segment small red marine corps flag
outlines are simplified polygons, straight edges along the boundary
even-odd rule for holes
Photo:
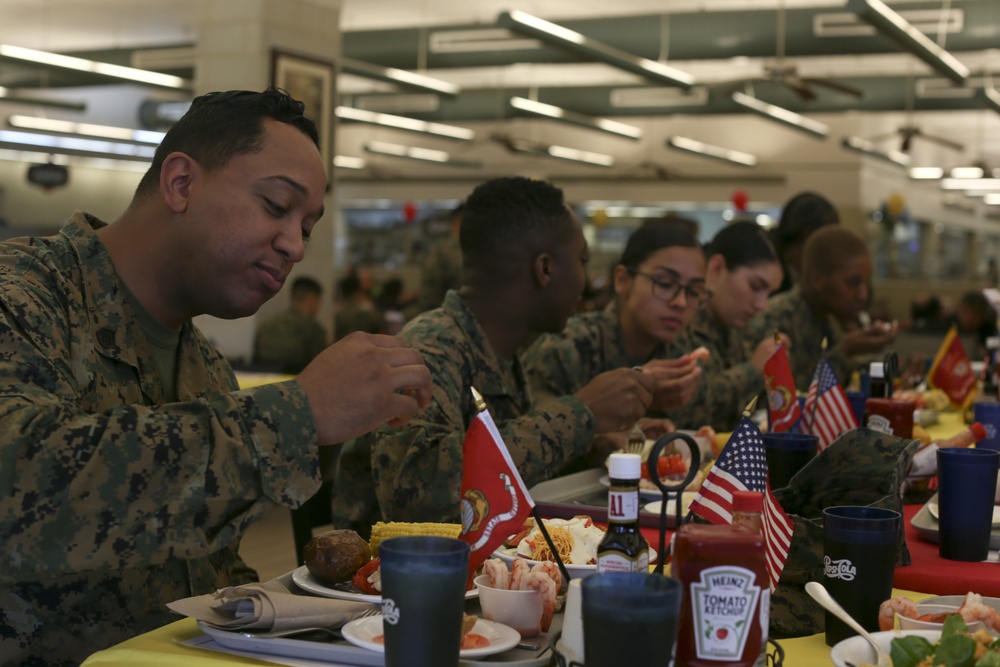
[[[775,341],[778,345],[777,349],[765,363],[764,372],[768,406],[769,423],[771,432],[783,432],[791,430],[799,420],[801,412],[793,377],[785,346],[782,342],[777,330],[774,335]]]
[[[471,551],[469,563],[470,575],[512,534],[519,531],[530,514],[534,504],[498,430],[480,394],[473,388],[472,390],[479,412],[468,428],[463,444],[463,472],[461,490],[462,539],[470,545]]]

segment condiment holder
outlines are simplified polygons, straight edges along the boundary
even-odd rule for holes
[[[666,550],[667,508],[671,493],[675,493],[675,525],[679,527],[682,522],[682,493],[692,482],[698,473],[701,463],[701,451],[696,441],[690,436],[684,433],[674,432],[661,436],[654,444],[649,453],[646,463],[650,480],[663,493],[663,501],[660,506],[659,538],[658,561],[654,573],[663,574]],[[658,473],[657,463],[660,455],[666,446],[678,440],[686,445],[690,453],[689,469],[686,476],[679,483],[671,484],[666,483],[661,480]]]

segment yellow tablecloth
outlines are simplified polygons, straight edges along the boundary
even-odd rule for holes
[[[240,371],[235,373],[238,384],[241,389],[246,389],[277,382],[293,379],[293,375],[280,374],[274,373],[264,373]]]
[[[270,664],[251,659],[183,646],[177,643],[201,634],[193,619],[184,619],[159,629],[139,636],[93,655],[83,663],[84,667],[154,667],[183,665],[187,667],[215,667],[251,664]],[[808,637],[781,640],[780,644],[785,650],[785,667],[828,667],[832,664],[829,658],[830,648],[826,646],[823,633]],[[905,595],[914,600],[926,598],[927,594],[895,590],[892,595]]]

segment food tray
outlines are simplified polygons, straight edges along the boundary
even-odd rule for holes
[[[937,503],[937,494],[935,493],[921,508],[918,512],[911,520],[911,525],[916,529],[923,539],[933,543],[939,543],[938,526],[938,521],[932,516],[928,507],[928,503]],[[994,527],[991,534],[990,545],[991,550],[1000,549],[1000,529]]]
[[[543,516],[567,519],[585,513],[599,523],[607,523],[608,486],[600,480],[608,475],[605,468],[595,468],[545,481],[534,486],[528,491]],[[640,510],[639,515],[640,526],[659,527],[659,514]],[[673,504],[668,508],[667,527],[674,527]]]
[[[292,638],[265,638],[247,637],[238,632],[212,630],[199,625],[206,635],[189,640],[186,644],[212,650],[219,650],[285,664],[306,665],[331,663],[364,667],[381,667],[385,664],[384,655],[350,644],[346,640],[326,639],[319,641]],[[502,665],[506,667],[542,667],[549,664],[552,654],[548,643],[561,632],[563,613],[556,613],[549,632],[523,641],[540,646],[537,650],[515,648],[477,660],[473,659],[464,659],[459,662],[460,667],[484,667],[490,665]],[[466,611],[471,614],[483,615],[477,598],[466,602]],[[291,572],[278,578],[292,589]],[[211,637],[212,642],[206,641],[206,637]]]

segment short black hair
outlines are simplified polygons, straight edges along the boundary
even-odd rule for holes
[[[823,227],[810,235],[806,242],[803,252],[803,273],[813,272],[827,274],[842,268],[847,262],[857,257],[870,256],[870,252],[864,240],[854,232],[840,225]]]
[[[648,220],[640,225],[630,236],[620,258],[617,263],[631,269],[635,269],[652,254],[662,249],[670,247],[686,247],[704,250],[693,233],[689,224],[682,220],[662,218]]]
[[[486,265],[502,273],[513,268],[516,261],[536,253],[572,228],[572,213],[565,204],[562,190],[546,182],[522,177],[503,177],[488,181],[476,187],[465,202],[459,237],[464,265],[480,268]]]
[[[360,292],[361,290],[361,283],[359,278],[353,274],[349,274],[341,278],[338,284],[338,288],[341,298],[346,299]]]
[[[731,271],[744,266],[753,266],[764,263],[778,263],[777,253],[767,234],[756,222],[743,221],[730,224],[719,231],[706,248],[706,253],[708,257],[718,254],[724,258],[727,269]]]
[[[296,301],[310,295],[322,295],[322,287],[319,282],[312,278],[306,276],[302,276],[295,279],[292,284],[291,291],[291,300]]]
[[[257,152],[262,149],[263,121],[268,118],[292,125],[309,137],[319,147],[319,137],[314,123],[304,116],[305,105],[289,96],[286,92],[272,86],[261,92],[238,90],[208,93],[194,99],[189,109],[168,131],[155,152],[152,164],[140,181],[135,194],[141,196],[157,190],[164,159],[172,153],[182,152],[192,157],[205,169],[209,171],[223,167],[235,156]]]
[[[840,222],[839,215],[835,207],[824,197],[816,192],[804,191],[792,197],[784,206],[780,216],[778,225],[771,230],[772,241],[780,253],[783,247],[804,240],[811,234],[822,227]]]

